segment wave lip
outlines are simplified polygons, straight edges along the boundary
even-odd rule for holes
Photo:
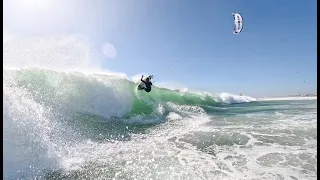
[[[217,97],[216,98],[218,102],[231,104],[238,103],[242,103],[256,101],[256,99],[252,97],[248,96],[243,96],[237,95],[226,93],[222,93]]]

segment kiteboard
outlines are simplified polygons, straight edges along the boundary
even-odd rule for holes
[[[146,88],[146,86],[144,82],[140,82],[140,84],[138,86],[138,90],[144,90],[142,89]]]

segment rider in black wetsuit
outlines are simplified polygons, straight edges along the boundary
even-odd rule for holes
[[[143,76],[142,74],[141,81],[145,83],[146,87],[147,88],[141,88],[143,89],[147,92],[150,92],[151,90],[152,82],[150,81],[150,77],[147,77],[146,80],[143,80]]]

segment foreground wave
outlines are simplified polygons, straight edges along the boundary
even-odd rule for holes
[[[213,95],[206,93],[194,93],[155,87],[150,94],[136,90],[137,84],[121,77],[96,73],[64,72],[35,68],[30,69],[4,69],[4,123],[4,179],[11,179],[315,179],[317,171],[317,117],[316,100],[285,101],[269,100],[256,101],[254,98],[223,93],[218,95]]]

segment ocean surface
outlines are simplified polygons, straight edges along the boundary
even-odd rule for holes
[[[4,44],[3,105],[3,113],[4,179],[68,179],[72,180],[76,179],[155,180],[230,180],[285,180],[312,180],[317,178],[317,98],[278,98],[258,99],[244,95],[240,96],[228,93],[212,94],[201,92],[193,92],[154,87],[150,94],[137,90],[137,83],[123,74],[89,70],[99,63],[96,51],[85,38],[72,37],[56,37],[15,40]]]
[[[172,179],[176,180],[201,179],[316,179],[317,173],[317,98],[301,99],[261,99],[224,93],[216,95],[178,91],[155,87],[150,94],[135,90],[138,84],[118,76],[73,72],[61,72],[37,68],[17,69],[5,68],[4,73],[4,179],[11,179]]]

